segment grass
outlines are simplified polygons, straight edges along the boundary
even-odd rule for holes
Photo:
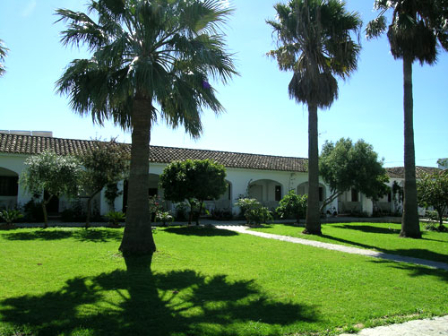
[[[171,227],[157,230],[155,236],[159,251],[150,258],[124,259],[117,251],[123,230],[103,229],[21,229],[0,232],[0,336],[59,335],[170,335],[174,336],[203,335],[330,335],[362,326],[370,326],[414,318],[448,314],[447,292],[448,272],[407,264],[401,264],[277,241],[208,228]]]
[[[401,226],[400,224],[386,223],[334,223],[334,224],[322,224],[322,236],[308,235],[302,234],[303,228],[292,225],[275,224],[253,229],[257,231],[306,239],[361,248],[374,250],[382,252],[448,263],[448,233],[444,233],[424,231],[424,224],[421,225],[423,235],[423,239],[407,239],[399,237]]]

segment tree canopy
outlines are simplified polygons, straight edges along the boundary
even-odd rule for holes
[[[61,156],[48,151],[30,157],[25,160],[25,170],[21,177],[21,182],[27,190],[34,194],[43,194],[42,208],[43,207],[45,227],[48,227],[48,217],[46,207],[53,197],[59,197],[63,195],[70,197],[76,196],[78,192],[78,184],[81,171],[81,166],[80,162],[77,158],[70,156]],[[47,198],[45,198],[44,191],[48,194]]]
[[[437,211],[439,219],[439,231],[444,231],[443,220],[443,215],[445,214],[448,207],[448,171],[444,170],[443,171],[431,173],[425,173],[417,182],[417,191],[419,203],[422,207],[428,208],[429,207],[433,207]]]
[[[112,184],[124,179],[129,166],[128,162],[129,158],[122,145],[118,144],[115,140],[112,140],[107,143],[98,141],[94,143],[96,146],[87,153],[79,157],[80,161],[84,168],[80,175],[80,183],[83,190],[88,196],[87,209],[86,228],[90,226],[91,204],[94,197],[104,188],[108,185]]]
[[[178,161],[170,164],[165,168],[160,178],[160,182],[161,186],[164,190],[165,199],[177,202],[188,201],[192,212],[194,207],[194,199],[199,202],[197,221],[202,209],[202,205],[205,200],[212,200],[217,199],[224,194],[227,188],[227,183],[225,179],[226,175],[224,166],[218,163],[208,160],[187,160],[182,162]]]
[[[375,200],[385,195],[389,190],[386,184],[389,180],[386,171],[383,167],[383,162],[378,159],[378,155],[371,145],[362,140],[357,141],[354,145],[351,139],[342,138],[335,143],[327,141],[323,146],[319,162],[319,168],[320,174],[324,180],[330,187],[332,194],[323,203],[322,208],[329,204],[344,192],[353,188],[361,192],[368,197]]]
[[[6,57],[9,50],[4,44],[3,40],[0,39],[0,77],[4,75],[5,71],[5,67],[3,63],[4,62]]]

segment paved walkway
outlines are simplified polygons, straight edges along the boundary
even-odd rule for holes
[[[401,256],[346,246],[320,242],[298,238],[271,234],[250,230],[246,227],[241,225],[215,225],[216,228],[229,230],[252,235],[264,238],[273,239],[322,248],[353,254],[355,254],[377,258],[385,259],[397,262],[403,262],[416,264],[439,269],[448,270],[448,264],[421,259]],[[448,336],[448,316],[444,316],[431,319],[417,320],[387,326],[383,326],[361,330],[357,335],[362,336]],[[352,336],[355,334],[343,334],[339,336]]]
[[[216,228],[229,230],[252,235],[264,238],[272,239],[316,247],[343,252],[348,253],[389,260],[397,262],[403,262],[426,266],[428,267],[442,269],[448,271],[448,264],[439,262],[416,258],[384,253],[376,251],[341,245],[321,242],[310,240],[293,237],[272,234],[249,230],[248,227],[240,225],[215,225]]]
[[[448,316],[444,316],[431,319],[417,320],[387,326],[383,326],[361,330],[357,335],[362,336],[443,336],[448,335]],[[342,334],[338,336],[354,336],[354,334]]]

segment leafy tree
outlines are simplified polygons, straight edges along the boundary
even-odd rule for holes
[[[42,207],[44,218],[44,228],[48,228],[48,216],[46,207],[53,197],[59,197],[63,195],[70,197],[76,196],[78,191],[78,183],[81,170],[80,162],[77,158],[70,156],[61,156],[51,152],[47,151],[40,154],[30,157],[25,160],[25,168],[24,172],[21,176],[20,181],[29,192],[34,194],[39,193],[43,193]],[[44,190],[48,196],[45,198]]]
[[[363,140],[359,140],[354,145],[351,139],[341,138],[336,144],[327,141],[323,146],[319,162],[319,172],[324,180],[330,187],[332,193],[323,203],[321,209],[322,210],[346,191],[354,188],[375,201],[389,192],[389,187],[385,184],[389,181],[386,170],[383,167],[383,162],[378,160],[378,154],[374,151],[372,146],[368,144]]]
[[[9,50],[4,44],[3,40],[0,39],[0,77],[4,75],[5,71],[5,67],[3,63],[4,62],[6,57]]]
[[[288,218],[292,217],[296,219],[299,224],[300,219],[305,217],[307,205],[307,201],[308,195],[297,195],[294,190],[290,190],[288,194],[287,194],[280,200],[279,205],[276,209],[276,213],[282,218]]]
[[[104,188],[110,184],[115,184],[119,181],[125,178],[128,168],[128,157],[122,146],[113,140],[107,143],[97,141],[95,143],[95,147],[85,154],[79,157],[80,161],[84,168],[80,175],[81,187],[88,197],[86,213],[86,221],[85,228],[90,227],[91,205],[94,198]]]
[[[345,79],[357,68],[357,58],[361,48],[352,38],[350,34],[359,32],[362,23],[358,13],[350,13],[346,11],[344,2],[336,0],[292,0],[287,4],[278,3],[274,6],[277,12],[277,19],[266,22],[273,27],[279,45],[278,49],[270,51],[268,54],[277,60],[280,70],[287,71],[293,71],[293,76],[288,88],[290,97],[300,103],[308,105],[308,137],[309,173],[308,177],[309,189],[305,234],[321,234],[321,229],[319,207],[318,150],[318,108],[329,108],[338,96],[338,84],[335,76]]]
[[[430,174],[426,173],[417,181],[418,195],[418,200],[420,205],[424,207],[433,207],[437,211],[439,220],[439,231],[445,231],[443,224],[443,215],[445,214],[448,207],[448,171],[441,171],[439,172],[435,172]]]
[[[181,202],[185,200],[189,203],[191,209],[190,214],[189,223],[191,224],[192,215],[196,207],[197,209],[196,224],[199,225],[199,217],[202,211],[204,200],[218,199],[227,190],[226,174],[224,166],[218,163],[208,160],[187,160],[182,162],[178,161],[172,163],[165,168],[160,178],[161,187],[164,188],[165,198],[175,202]]]
[[[401,237],[421,238],[419,222],[416,183],[413,113],[412,69],[414,61],[418,60],[422,66],[424,63],[433,64],[437,61],[438,43],[443,49],[448,50],[448,33],[447,29],[448,11],[448,2],[443,0],[434,1],[420,0],[375,0],[375,8],[381,12],[378,17],[369,23],[366,29],[367,36],[371,38],[377,37],[387,30],[387,36],[390,44],[391,52],[394,58],[403,60],[404,96],[404,158],[405,174],[404,197]],[[392,23],[386,28],[386,19],[384,15],[388,10],[392,10]]]
[[[105,119],[110,119],[123,128],[132,131],[132,142],[126,227],[120,249],[124,254],[152,254],[156,249],[150,225],[148,204],[149,148],[151,126],[159,116],[174,128],[183,125],[191,137],[199,137],[202,130],[200,116],[203,109],[209,109],[216,113],[224,111],[213,90],[209,77],[226,82],[236,73],[231,55],[225,52],[224,35],[220,33],[220,28],[233,10],[224,7],[220,0],[89,0],[89,14],[63,9],[56,10],[61,20],[67,22],[68,28],[62,32],[62,44],[76,46],[84,43],[92,53],[92,58],[73,60],[57,83],[58,92],[69,95],[72,108],[81,115],[91,114],[93,121],[102,124]]]

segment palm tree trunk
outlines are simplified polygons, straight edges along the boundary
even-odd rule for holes
[[[150,99],[144,98],[139,99],[135,99],[132,114],[132,137],[131,160],[128,193],[128,205],[124,235],[119,249],[125,255],[149,255],[156,251],[156,248],[151,229],[148,194],[149,182],[149,149],[152,106]]]
[[[308,153],[309,157],[308,166],[308,179],[309,187],[307,204],[306,225],[305,229],[302,233],[307,234],[315,234],[320,235],[322,234],[321,229],[319,209],[319,184],[318,161],[318,124],[317,105],[311,105],[308,105],[309,125],[308,135],[309,137],[309,149]]]
[[[413,110],[412,65],[413,62],[412,57],[405,55],[403,58],[404,94],[404,163],[405,173],[404,198],[402,222],[400,237],[421,238],[418,213],[417,191],[416,182],[415,157],[413,119]]]

